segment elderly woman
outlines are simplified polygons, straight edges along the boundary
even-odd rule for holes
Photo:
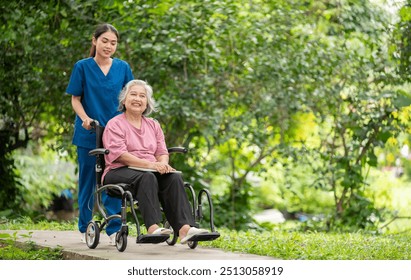
[[[138,201],[140,211],[149,234],[171,234],[170,230],[158,226],[162,219],[161,204],[167,219],[180,238],[180,242],[184,244],[195,235],[208,232],[206,230],[196,228],[190,205],[184,188],[184,184],[181,174],[174,172],[174,168],[169,165],[169,157],[163,132],[159,124],[156,120],[146,117],[155,110],[152,87],[142,80],[131,80],[124,88],[119,96],[119,111],[124,112],[109,121],[106,126],[103,136],[103,146],[111,152],[105,156],[106,165],[103,175],[104,184],[126,183],[130,185],[130,191]],[[157,172],[141,171],[129,168],[129,166],[156,170]]]

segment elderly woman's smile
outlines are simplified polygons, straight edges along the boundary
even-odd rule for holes
[[[141,113],[145,112],[144,111],[147,107],[147,95],[144,87],[140,85],[135,85],[130,88],[129,92],[126,97],[124,102],[126,109],[132,110]]]

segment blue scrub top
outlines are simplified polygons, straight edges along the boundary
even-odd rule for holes
[[[109,120],[120,113],[118,110],[118,96],[123,87],[130,81],[134,79],[131,69],[128,63],[119,59],[113,58],[112,65],[107,75],[103,73],[98,65],[92,57],[79,60],[74,66],[66,92],[71,95],[78,96],[82,96],[82,104],[86,113],[91,118],[97,120],[101,125],[105,126]],[[74,130],[74,134],[72,143],[77,146],[92,149],[96,147],[96,142],[95,133],[91,130],[87,130],[82,127],[82,120],[76,115]]]

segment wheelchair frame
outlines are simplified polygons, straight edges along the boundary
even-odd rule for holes
[[[96,120],[90,125],[95,129],[96,137],[96,148],[89,152],[89,156],[96,156],[95,175],[96,173],[96,184],[94,194],[94,204],[103,218],[102,222],[91,220],[88,224],[86,231],[86,244],[91,249],[96,248],[99,243],[101,232],[109,222],[110,220],[117,219],[121,219],[121,229],[116,233],[115,244],[118,251],[123,252],[127,246],[127,239],[129,232],[127,222],[127,207],[130,207],[132,216],[136,226],[137,234],[136,243],[152,243],[154,244],[164,242],[171,246],[177,243],[178,236],[165,218],[163,223],[165,228],[169,228],[173,231],[173,235],[153,234],[142,234],[139,221],[136,212],[138,209],[138,203],[134,199],[130,191],[125,191],[124,188],[127,184],[111,184],[103,185],[101,181],[105,163],[104,156],[111,152],[103,147],[102,138],[104,129]],[[192,249],[196,248],[199,241],[208,241],[216,239],[221,235],[215,230],[214,221],[214,212],[210,192],[206,189],[201,189],[198,195],[197,200],[193,187],[189,183],[185,182],[184,186],[190,192],[192,212],[197,227],[200,221],[204,218],[203,210],[202,197],[205,195],[208,201],[210,213],[210,232],[197,235],[188,240],[187,245]],[[102,192],[111,190],[117,192],[121,198],[121,209],[120,214],[107,215],[102,203],[101,196]],[[188,153],[187,149],[183,147],[173,147],[168,149],[168,153]]]

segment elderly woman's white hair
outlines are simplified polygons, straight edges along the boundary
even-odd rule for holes
[[[153,97],[153,90],[151,86],[146,82],[142,80],[130,80],[122,90],[119,95],[119,103],[118,110],[125,113],[126,109],[124,105],[124,102],[128,93],[129,93],[131,87],[137,85],[143,86],[146,92],[147,98],[147,107],[145,111],[144,110],[143,115],[147,116],[151,113],[157,111],[156,105],[155,101]]]

